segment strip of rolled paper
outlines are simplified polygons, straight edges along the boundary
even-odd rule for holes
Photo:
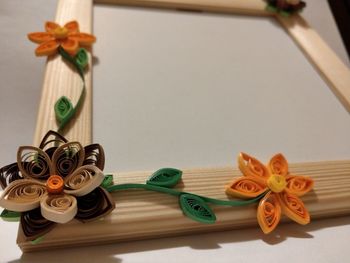
[[[27,212],[23,212],[21,215],[21,227],[24,234],[25,240],[29,241],[33,240],[47,233],[53,229],[56,225],[56,223],[50,221],[44,218],[41,214],[40,207],[35,209]]]
[[[35,54],[38,56],[49,56],[55,54],[59,46],[59,43],[55,40],[50,40],[45,42],[44,42],[39,45],[35,50]]]
[[[78,22],[74,20],[74,21],[67,22],[64,26],[66,28],[67,28],[69,33],[75,33],[79,32],[79,26]],[[59,26],[58,24],[57,26]]]
[[[76,196],[83,196],[89,193],[96,188],[103,182],[104,178],[104,174],[100,169],[95,166],[91,165],[86,165],[79,168],[65,178],[65,188],[64,192]]]
[[[273,231],[277,226],[280,221],[281,217],[281,206],[275,193],[269,192],[261,199],[258,206],[257,215],[257,219],[260,226],[262,230],[265,234],[267,234]]]
[[[85,152],[83,146],[78,142],[69,142],[65,144],[56,149],[56,150],[53,154],[52,158],[53,170],[52,174],[56,174],[62,176],[63,178],[70,174],[83,164]]]
[[[115,202],[109,193],[101,187],[98,187],[90,193],[86,195],[81,197],[77,197],[78,206],[78,210],[77,214],[75,218],[83,222],[89,222],[97,219],[106,215],[115,209]]]
[[[85,152],[85,156],[84,160],[83,165],[92,165],[96,166],[101,170],[103,170],[105,165],[105,156],[104,151],[101,145],[97,144],[92,144],[84,147]]]
[[[245,176],[233,181],[231,184],[226,187],[226,193],[232,196],[242,198],[253,198],[258,196],[265,192],[267,189],[266,184],[261,183],[254,178],[248,177],[250,176]]]
[[[46,134],[43,138],[40,144],[39,148],[45,151],[50,148],[56,148],[68,142],[68,140],[58,133],[54,131],[51,130],[46,133]]]
[[[42,198],[40,203],[41,211],[42,216],[47,219],[53,222],[60,223],[66,223],[73,219],[77,212],[77,202],[76,198],[70,195],[66,194],[61,194],[57,195],[46,195]]]
[[[19,169],[22,174],[24,178],[30,178],[42,180],[46,180],[53,172],[53,167],[50,159],[48,155],[42,150],[38,148],[30,146],[23,146],[19,148],[17,154],[17,162]]]
[[[271,174],[275,174],[285,176],[289,173],[288,167],[288,163],[284,156],[283,155],[279,153],[272,157],[268,165],[269,171],[270,169]]]
[[[310,177],[302,176],[288,176],[287,179],[287,184],[286,191],[287,191],[292,194],[294,194],[298,196],[302,196],[308,192],[313,188],[314,182]]]
[[[70,35],[69,33],[69,38],[74,39],[79,42],[79,44],[84,46],[88,46],[92,44],[96,41],[96,37],[90,34],[84,33],[71,33]]]
[[[12,182],[16,180],[23,179],[22,175],[20,173],[17,162],[9,165],[5,166],[0,169],[0,185],[2,189],[4,189]]]
[[[284,191],[278,195],[279,200],[281,204],[282,210],[283,213],[288,217],[294,221],[300,224],[304,225],[309,223],[310,221],[310,216],[303,202],[297,196],[287,193],[289,192]]]
[[[2,194],[0,198],[0,206],[6,209],[13,211],[19,212],[28,211],[38,207],[40,204],[40,199],[47,193],[45,184],[39,181],[31,179],[21,179],[23,180],[18,180],[11,183],[5,190]]]
[[[240,153],[238,157],[238,162],[239,168],[243,174],[243,175],[253,177],[257,180],[258,180],[262,183],[265,183],[269,176],[269,172],[265,166],[259,161],[255,158],[250,156],[249,155],[244,153]]]
[[[40,44],[44,42],[51,41],[49,40],[54,40],[54,39],[53,35],[47,32],[35,32],[28,34],[28,38],[33,42]]]

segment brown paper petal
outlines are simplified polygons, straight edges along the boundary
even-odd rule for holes
[[[46,134],[43,138],[40,144],[39,148],[45,151],[46,151],[51,148],[56,148],[68,142],[68,140],[66,139],[58,133],[54,131],[51,130],[46,133]],[[50,157],[53,155],[49,155]]]
[[[17,180],[9,184],[8,186],[2,194],[0,198],[0,206],[6,209],[19,212],[28,211],[33,209],[39,206],[40,200],[46,193],[46,187],[44,183],[30,179],[23,179],[21,180]]]
[[[3,167],[0,170],[0,185],[2,189],[4,189],[12,182],[16,180],[23,179],[22,175],[20,173],[17,162]]]
[[[242,198],[253,198],[258,196],[263,193],[267,190],[266,184],[262,184],[258,181],[254,180],[254,177],[250,177],[246,176],[244,177],[238,178],[238,179],[234,181],[229,185],[228,185],[226,189],[226,193],[232,196]]]
[[[289,193],[294,194],[298,196],[301,196],[305,194],[310,191],[313,188],[314,182],[310,177],[302,176],[288,176],[287,179],[287,187],[286,189]]]
[[[40,203],[41,211],[42,216],[48,220],[58,223],[66,223],[73,219],[77,212],[77,202],[76,198],[70,195],[64,194],[54,195],[46,195],[42,198]]]
[[[83,222],[87,222],[95,220],[106,215],[112,211],[115,207],[115,203],[110,195],[107,191],[100,187],[98,187],[93,191],[89,194],[81,197],[77,197],[78,205],[78,210],[77,214],[75,218]]]
[[[240,153],[238,157],[238,160],[239,168],[243,174],[243,175],[253,177],[261,182],[266,184],[266,180],[269,178],[270,174],[266,167],[259,161],[255,158],[244,153]]]
[[[84,165],[92,165],[96,166],[101,170],[105,169],[104,168],[105,162],[105,156],[104,151],[102,146],[98,144],[92,144],[84,147],[85,151],[85,158],[83,164]]]
[[[291,219],[296,222],[303,225],[308,224],[310,221],[310,216],[302,200],[301,200],[296,196],[284,191],[278,195],[278,197],[280,201],[282,209],[282,212]]]
[[[63,177],[65,177],[81,166],[82,166],[84,159],[84,149],[80,143],[78,142],[69,142],[57,148],[52,157],[53,171],[54,169],[53,173],[59,175]]]
[[[21,216],[21,227],[25,236],[25,239],[28,241],[33,240],[47,233],[53,229],[56,225],[56,223],[50,221],[44,218],[41,214],[40,207],[35,209],[27,212],[23,212]]]
[[[258,207],[257,216],[258,222],[261,228],[265,234],[267,234],[273,231],[277,226],[280,221],[281,215],[281,206],[275,193],[269,192],[265,197],[260,200]]]
[[[276,155],[272,157],[268,165],[268,167],[271,173],[274,174],[285,176],[289,173],[288,168],[288,163],[284,156],[281,154],[276,154]]]
[[[30,146],[23,146],[18,149],[17,156],[17,162],[19,169],[22,174],[23,178],[31,178],[41,180],[45,180],[51,175],[53,171],[53,167],[51,161],[49,157],[45,152],[38,148]]]
[[[78,196],[82,196],[86,195],[92,191],[96,188],[103,182],[104,178],[104,174],[100,169],[95,166],[91,165],[86,165],[79,168],[65,178],[65,188],[64,192],[71,195]]]

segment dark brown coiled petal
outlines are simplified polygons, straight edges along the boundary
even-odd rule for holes
[[[27,212],[23,212],[21,215],[21,227],[27,241],[33,240],[47,233],[53,229],[56,225],[56,223],[50,221],[44,218],[41,214],[40,207],[35,209]]]
[[[30,146],[23,146],[19,148],[17,154],[17,164],[22,176],[25,178],[28,178],[40,180],[46,180],[53,172],[53,167],[50,158],[44,151],[39,148],[34,147]]]
[[[44,150],[44,148],[48,149],[50,147],[57,147],[63,144],[68,142],[68,140],[66,139],[58,133],[54,131],[51,130],[46,133],[46,134],[43,138],[40,144],[39,148],[43,150]]]
[[[77,197],[78,206],[78,210],[77,214],[75,218],[83,222],[93,221],[94,220],[104,216],[111,212],[115,208],[115,204],[110,195],[107,191],[100,187],[98,187],[90,193],[86,195],[81,197]]]
[[[96,166],[101,170],[105,169],[104,168],[105,162],[105,157],[103,147],[99,144],[92,144],[84,147],[85,151],[85,157],[83,165],[92,165]]]
[[[63,177],[65,177],[73,172],[78,168],[82,166],[84,159],[85,153],[84,149],[80,143],[78,142],[69,142],[57,148],[52,157],[52,161],[54,173]]]
[[[0,185],[2,189],[4,189],[12,182],[16,180],[23,179],[23,178],[18,167],[17,162],[3,167],[0,170]]]

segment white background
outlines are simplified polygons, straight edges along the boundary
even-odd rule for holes
[[[253,153],[263,160],[267,160],[274,151],[283,151],[291,161],[299,161],[333,159],[349,159],[350,147],[347,136],[350,130],[349,116],[301,54],[278,27],[267,19],[251,19],[214,15],[179,14],[138,9],[132,11],[128,8],[102,7],[95,8],[95,32],[99,40],[94,48],[95,61],[94,74],[94,139],[104,145],[107,153],[107,169],[114,170],[154,169],[166,165],[181,167],[232,165],[236,153],[241,150]],[[251,229],[138,242],[132,242],[85,248],[22,254],[15,243],[17,223],[0,222],[0,262],[140,262],[176,262],[181,261],[254,262],[344,262],[350,255],[347,242],[350,232],[350,219],[346,217],[312,222],[310,226],[302,227],[295,224],[279,226],[274,235],[264,236],[259,229]],[[17,146],[31,144],[42,82],[45,60],[33,56],[35,45],[26,40],[26,33],[42,29],[44,21],[53,19],[56,5],[55,1],[40,0],[30,1],[11,0],[0,2],[1,61],[0,66],[1,88],[0,101],[1,113],[0,166],[14,162]],[[349,64],[326,1],[312,0],[304,14],[345,63]],[[288,80],[278,85],[270,85],[276,69]],[[232,113],[238,122],[227,126],[221,131],[207,125],[206,119],[219,127],[230,122]],[[256,125],[248,121],[254,117],[259,126],[258,132],[252,128]],[[238,64],[236,58],[247,57],[247,63]],[[193,100],[196,96],[200,96],[199,102],[193,110]],[[219,97],[213,98],[216,93],[213,87],[221,90]],[[272,122],[270,117],[271,113],[277,115],[276,122]],[[274,38],[272,42],[264,38],[265,33]],[[174,103],[171,99],[175,96],[182,103]],[[235,83],[235,90],[229,89],[229,83]],[[157,129],[153,127],[161,123],[168,123]],[[255,68],[249,79],[249,67]],[[275,91],[279,85],[284,87],[283,91]],[[174,148],[169,156],[163,153]],[[172,141],[174,130],[178,139]],[[152,67],[158,63],[163,63],[161,67]],[[258,45],[261,49],[249,48]],[[167,111],[169,106],[176,111]],[[183,132],[182,127],[191,128]],[[168,98],[166,104],[162,98]],[[222,69],[218,70],[219,61]],[[155,91],[158,96],[152,96]],[[192,137],[184,136],[190,133]]]

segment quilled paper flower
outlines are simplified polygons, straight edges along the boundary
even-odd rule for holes
[[[290,13],[294,13],[300,11],[304,8],[305,8],[306,4],[304,1],[298,0],[267,0],[267,2],[269,6],[278,9],[275,11],[284,11]]]
[[[34,53],[38,56],[47,56],[52,55],[56,53],[59,47],[63,48],[65,51],[71,55],[75,55],[79,49],[80,46],[89,46],[95,42],[96,40],[95,36],[85,33],[81,33],[79,30],[79,25],[77,21],[71,21],[66,23],[63,27],[54,22],[46,22],[45,27],[45,32],[39,32],[29,33],[28,37],[31,41],[39,44]]]
[[[256,159],[244,153],[240,153],[238,160],[239,168],[244,176],[233,181],[226,189],[226,193],[234,197],[247,198],[253,198],[266,193],[259,203],[257,213],[257,219],[260,226],[265,234],[269,233],[275,229],[281,218],[282,213],[297,223],[304,225],[310,223],[310,217],[308,212],[303,203],[299,198],[311,190],[313,186],[313,181],[310,177],[292,175],[289,173],[288,164],[286,160],[282,154],[276,154],[269,162],[267,166],[264,165]]]
[[[104,178],[103,170],[104,166],[104,151],[100,145],[94,144],[84,147],[78,142],[70,142],[55,132],[49,131],[43,139],[39,147],[23,146],[18,149],[17,156],[17,162],[4,167],[0,169],[0,182],[4,191],[0,198],[0,206],[11,211],[21,212],[21,224],[23,232],[28,240],[33,240],[49,231],[58,223],[65,223],[75,218],[83,222],[91,221],[107,214],[114,209],[115,205],[109,193],[100,186]]]

